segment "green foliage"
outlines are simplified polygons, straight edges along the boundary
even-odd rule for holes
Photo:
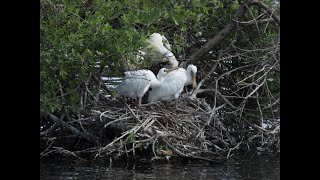
[[[135,141],[135,135],[132,133],[131,133],[127,136],[126,140],[127,142],[131,142]]]
[[[109,66],[108,73],[110,75],[121,72],[121,67],[125,61],[129,60],[132,64],[142,64],[136,57],[137,51],[140,47],[144,47],[146,38],[155,31],[164,34],[168,39],[172,45],[173,53],[177,55],[187,53],[186,51],[191,45],[187,37],[202,31],[202,35],[198,38],[212,38],[228,22],[239,6],[238,1],[222,0],[196,0],[192,1],[186,0],[176,2],[167,0],[151,1],[138,0],[126,1],[125,0],[113,1],[97,0],[95,1],[40,0],[40,77],[41,81],[40,90],[40,108],[49,112],[59,111],[63,108],[76,112],[80,111],[81,105],[80,101],[85,91],[85,83],[89,76],[93,74],[99,76],[100,69],[95,67],[99,63],[100,67]],[[271,38],[276,30],[266,30],[263,38]],[[88,88],[93,92],[96,92],[98,86],[92,83]],[[260,41],[255,39],[259,43],[266,43],[265,39]],[[244,34],[245,38],[250,38],[248,34]],[[240,43],[246,44],[246,42],[239,40]],[[230,43],[227,39],[226,43]]]

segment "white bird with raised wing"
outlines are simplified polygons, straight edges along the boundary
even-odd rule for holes
[[[131,62],[129,61],[131,60],[125,60],[122,69],[125,71],[130,71],[142,69],[142,68],[146,66],[144,61],[149,61],[149,62],[151,66],[159,64],[161,62],[169,62],[171,70],[172,69],[177,69],[179,63],[174,55],[171,51],[171,47],[168,40],[165,37],[165,36],[158,33],[154,33],[146,40],[147,44],[146,48],[142,48],[136,52],[135,59],[137,63],[135,64]]]
[[[117,96],[122,95],[131,98],[138,98],[138,106],[141,106],[142,100],[142,98],[147,91],[148,91],[149,87],[154,87],[155,83],[159,82],[158,81],[156,77],[152,71],[148,70],[138,70],[136,71],[130,71],[124,72],[125,76],[124,80],[115,88],[118,94]]]
[[[160,62],[163,61],[163,57],[167,59],[169,62],[171,66],[171,68],[177,68],[179,63],[174,55],[171,51],[171,47],[167,39],[162,35],[158,33],[153,33],[147,41],[148,44],[147,48],[150,48],[154,51],[156,55],[153,57],[152,56],[152,61],[156,62]]]

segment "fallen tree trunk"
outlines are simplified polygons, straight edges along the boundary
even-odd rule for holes
[[[65,113],[59,118],[54,115],[50,113],[46,112],[46,115],[50,117],[55,123],[59,123],[60,124],[74,134],[82,138],[83,138],[92,143],[99,144],[99,140],[94,136],[86,132],[82,132],[76,128],[69,124],[63,121],[63,119],[65,115]]]

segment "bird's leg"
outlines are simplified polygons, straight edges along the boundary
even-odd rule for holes
[[[144,107],[152,105],[159,105],[159,102],[161,101],[153,101],[155,102],[151,102],[146,104],[139,105],[142,107]]]
[[[188,95],[188,90],[187,86],[183,87],[185,88],[185,91]]]
[[[142,101],[142,97],[138,97],[138,105],[140,108]]]
[[[175,103],[176,109],[180,109],[178,107],[177,99],[175,99]]]

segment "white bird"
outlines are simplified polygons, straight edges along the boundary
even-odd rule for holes
[[[153,72],[149,70],[137,70],[135,71],[128,71],[124,72],[125,76],[124,81],[123,81],[114,89],[116,90],[118,94],[117,96],[122,95],[131,98],[137,98],[138,96],[138,106],[141,106],[142,100],[142,98],[147,91],[148,91],[149,87],[153,88],[156,84],[160,84]]]
[[[163,101],[168,101],[173,99],[177,100],[177,99],[182,91],[184,86],[191,85],[191,83],[194,89],[197,86],[196,81],[196,76],[197,70],[196,66],[192,65],[189,65],[186,71],[184,68],[180,68],[169,72],[166,74],[163,73],[159,74],[162,69],[159,72],[157,76],[161,81],[157,80],[161,83],[157,83],[152,89],[149,94],[148,101],[150,103],[158,100]]]
[[[157,76],[156,76],[158,80],[162,82],[163,80],[163,78],[167,73],[168,75],[167,68],[161,68],[158,72]]]
[[[169,42],[164,35],[160,35],[162,36],[162,41],[164,46],[170,51],[172,51],[171,46]]]
[[[153,55],[151,59],[152,59],[153,64],[156,64],[162,61],[163,63],[163,57],[167,60],[168,60],[171,65],[172,68],[177,68],[179,63],[174,55],[171,51],[171,47],[168,41],[165,37],[165,36],[158,33],[153,33],[147,41],[148,45],[147,48],[152,50],[154,54],[151,55]]]
[[[135,59],[138,64],[134,64],[129,61],[131,60],[125,60],[123,65],[122,67],[124,71],[128,71],[137,70],[143,67],[145,63],[144,61],[149,61],[149,62],[151,66],[159,64],[161,62],[165,62],[169,61],[170,65],[172,69],[177,69],[179,64],[173,53],[171,51],[171,47],[168,40],[165,37],[165,36],[158,33],[153,33],[150,37],[150,38],[146,40],[147,44],[148,45],[144,48],[140,48],[136,54]]]
[[[189,65],[187,70],[180,68],[176,70],[172,71],[168,73],[166,68],[160,69],[156,77],[152,71],[148,70],[144,70],[130,71],[124,72],[125,78],[115,89],[118,93],[118,95],[123,95],[130,98],[134,98],[138,97],[138,106],[142,106],[142,98],[149,88],[153,88],[148,97],[148,102],[152,102],[156,100],[168,101],[173,99],[177,99],[182,91],[184,86],[192,84],[194,89],[196,86],[196,78],[197,68],[193,65]]]

